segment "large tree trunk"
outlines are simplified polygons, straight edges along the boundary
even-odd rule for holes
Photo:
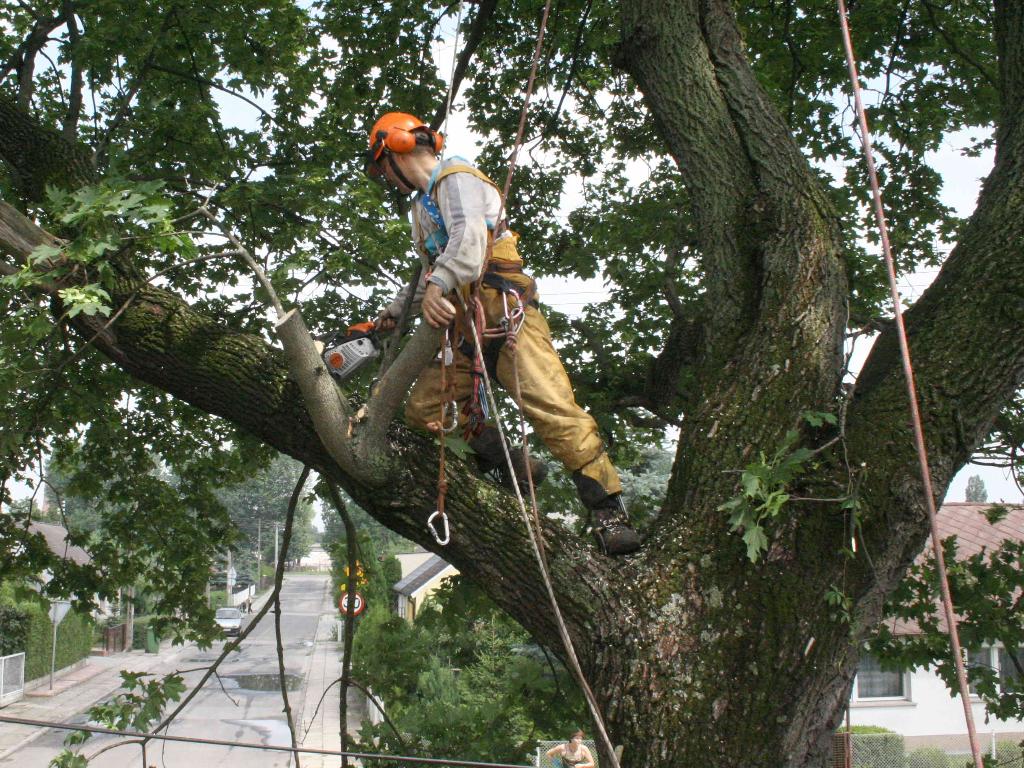
[[[544,522],[554,584],[585,671],[596,692],[615,742],[625,744],[624,765],[793,768],[825,766],[830,733],[838,725],[856,665],[859,643],[881,617],[882,602],[923,542],[927,531],[893,334],[884,334],[866,366],[849,409],[844,446],[821,454],[794,495],[832,497],[854,471],[863,505],[861,545],[872,557],[845,560],[850,521],[837,504],[792,501],[768,528],[769,550],[753,565],[719,505],[736,494],[737,470],[776,447],[805,410],[834,411],[838,397],[846,286],[835,216],[799,150],[747,65],[730,5],[722,0],[636,0],[623,3],[621,62],[638,82],[693,199],[707,286],[700,352],[689,356],[687,411],[665,505],[642,552],[612,561],[553,521]],[[338,467],[318,437],[281,352],[256,337],[229,330],[167,291],[144,284],[128,265],[111,293],[116,307],[132,299],[113,327],[96,336],[103,322],[79,315],[75,330],[129,374],[226,420],[336,480],[380,522],[447,558],[541,640],[557,650],[558,637],[515,501],[452,458],[447,509],[453,521],[452,544],[439,548],[423,524],[434,508],[437,452],[428,441],[395,425],[359,477]],[[908,319],[938,496],[984,436],[997,412],[1024,380],[1024,260],[1021,108],[1023,19],[1019,4],[997,3],[1004,104],[997,163],[964,239]],[[89,174],[80,152],[27,119],[15,103],[0,96],[0,125],[18,128],[0,136],[0,157],[15,167],[26,199],[38,194],[63,157],[79,180]],[[18,235],[1,243],[16,264],[38,233],[10,208],[0,210],[0,221],[16,221]],[[824,598],[830,588],[846,592],[852,612],[838,616]],[[802,444],[813,447],[831,436],[803,431]]]

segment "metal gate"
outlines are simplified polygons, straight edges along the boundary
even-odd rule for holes
[[[24,691],[25,652],[0,657],[0,708],[21,699]]]

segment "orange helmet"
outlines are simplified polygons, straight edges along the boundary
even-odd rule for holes
[[[381,116],[370,130],[368,162],[375,164],[379,162],[385,150],[401,154],[412,152],[418,144],[431,147],[435,153],[440,153],[444,143],[443,135],[433,130],[418,118],[410,114],[401,112],[388,112]]]

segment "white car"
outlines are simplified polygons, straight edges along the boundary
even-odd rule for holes
[[[230,607],[222,607],[216,610],[215,619],[216,623],[224,632],[228,636],[235,635],[239,635],[242,621],[242,613],[238,608]]]

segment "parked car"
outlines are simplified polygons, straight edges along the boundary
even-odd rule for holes
[[[238,608],[230,607],[222,607],[216,610],[215,619],[216,623],[224,631],[226,635],[239,635],[242,621],[242,612]]]

